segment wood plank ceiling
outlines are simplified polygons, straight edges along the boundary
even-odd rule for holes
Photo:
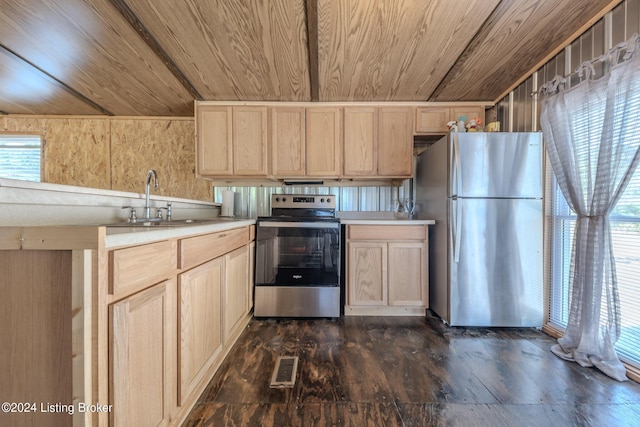
[[[602,0],[306,0],[4,0],[0,13],[0,114],[47,114],[175,116],[193,115],[193,100],[252,101],[494,101],[594,16],[620,1]]]

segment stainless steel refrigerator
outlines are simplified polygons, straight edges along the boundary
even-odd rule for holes
[[[543,152],[541,133],[499,133],[452,133],[428,147],[417,159],[414,186],[417,218],[436,219],[430,231],[430,264],[429,307],[451,326],[541,327],[543,322],[543,206],[542,202],[543,188],[542,166]]]

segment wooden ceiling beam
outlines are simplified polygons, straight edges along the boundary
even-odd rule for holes
[[[192,96],[195,100],[202,101],[204,99],[195,87],[170,56],[158,42],[133,11],[126,2],[126,0],[109,0],[114,7],[118,11],[150,48],[160,59],[169,70]]]
[[[305,0],[305,13],[307,32],[308,53],[311,102],[319,102],[319,75],[318,36],[318,0]]]
[[[36,70],[52,82],[52,83],[68,93],[106,115],[114,116],[114,113],[104,108],[78,91],[52,75],[43,69],[2,44],[0,44],[0,49],[28,65]]]
[[[469,54],[478,46],[483,43],[494,25],[512,6],[508,1],[501,0],[495,7],[491,13],[472,38],[442,79],[428,98],[427,101],[435,101],[445,87],[455,80],[458,76],[464,72],[464,64]]]

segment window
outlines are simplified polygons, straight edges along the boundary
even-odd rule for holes
[[[32,181],[41,182],[41,160],[42,144],[41,137],[36,135],[0,135],[0,178],[6,178]]]

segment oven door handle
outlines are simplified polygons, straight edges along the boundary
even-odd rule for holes
[[[271,228],[298,228],[321,229],[340,229],[340,223],[336,222],[286,222],[268,221],[258,222],[258,227]]]

